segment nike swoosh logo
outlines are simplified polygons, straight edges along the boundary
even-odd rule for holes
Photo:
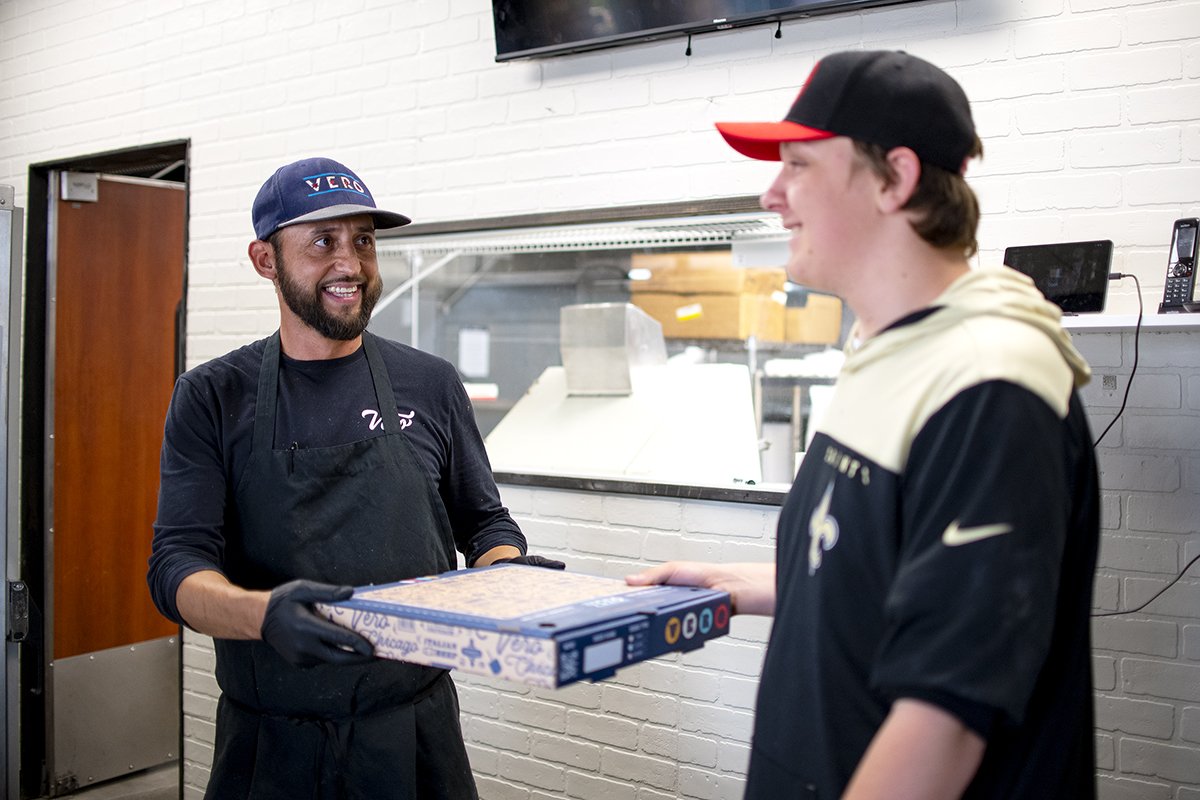
[[[1006,534],[1012,531],[1011,525],[1005,524],[997,524],[966,528],[960,528],[957,519],[947,527],[942,536],[942,543],[947,546],[960,546],[996,536]]]

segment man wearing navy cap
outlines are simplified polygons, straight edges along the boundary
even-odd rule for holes
[[[379,209],[362,179],[337,161],[318,157],[285,165],[265,182],[253,204],[254,241],[248,247],[253,268],[276,286],[281,322],[276,333],[187,372],[177,382],[165,426],[158,511],[148,578],[155,604],[169,619],[214,637],[220,688],[214,761],[207,798],[472,798],[477,796],[459,725],[457,697],[446,671],[374,658],[368,640],[313,614],[311,603],[349,598],[354,587],[453,570],[458,549],[473,567],[509,560],[561,568],[562,563],[525,555],[525,539],[500,501],[469,401],[454,367],[448,362],[364,331],[382,288],[375,254],[376,230],[408,224],[408,217]]]
[[[982,154],[967,98],[956,82],[937,67],[903,52],[839,52],[820,59],[783,122],[717,124],[729,145],[752,158],[781,161],[779,174],[761,198],[791,232],[788,274],[794,282],[840,295],[857,316],[830,408],[819,424],[779,518],[776,564],[669,563],[629,577],[629,582],[701,585],[731,591],[737,612],[775,616],[761,678],[746,793],[749,800],[782,798],[1060,800],[1095,797],[1089,619],[1099,528],[1098,482],[1088,426],[1077,391],[1090,372],[1060,326],[1060,314],[1021,276],[1010,269],[970,269],[980,210],[963,176],[968,159]]]

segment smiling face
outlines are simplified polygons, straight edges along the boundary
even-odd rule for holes
[[[275,259],[275,279],[286,308],[302,323],[328,340],[351,341],[360,336],[369,322],[372,310],[382,291],[375,249],[374,225],[370,215],[363,215],[288,226],[280,229],[271,241]]]
[[[854,279],[867,251],[864,235],[870,232],[880,210],[875,200],[880,183],[856,158],[852,141],[844,136],[808,142],[785,142],[780,145],[781,170],[760,200],[762,208],[780,214],[782,223],[791,233],[787,271],[790,281],[815,289],[841,295]]]

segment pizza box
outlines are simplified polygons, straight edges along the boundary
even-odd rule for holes
[[[551,688],[582,680],[601,680],[614,674],[617,669],[670,652],[691,650],[729,632],[731,605],[728,593],[695,587],[665,586],[632,587],[620,580],[522,565],[504,564],[357,588],[350,600],[315,605],[318,612],[334,622],[356,631],[373,643],[377,656]]]

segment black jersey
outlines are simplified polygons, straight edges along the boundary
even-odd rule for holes
[[[397,419],[385,419],[380,413],[363,348],[346,357],[302,362],[281,355],[274,449],[325,447],[352,442],[397,430],[404,434],[439,495],[450,520],[456,544],[469,562],[493,547],[508,544],[525,551],[525,539],[501,502],[468,397],[451,363],[404,345],[376,338],[396,396]],[[165,424],[158,508],[148,580],[152,596],[161,612],[176,622],[182,622],[174,603],[179,583],[189,574],[204,569],[221,570],[225,535],[236,535],[236,520],[230,519],[234,493],[250,456],[259,370],[266,340],[257,341],[189,371],[178,378]]]
[[[918,314],[853,348],[783,509],[778,531],[776,616],[760,684],[747,798],[839,798],[873,736],[898,697],[928,701],[954,714],[987,741],[982,763],[964,798],[1091,798],[1095,794],[1089,618],[1099,527],[1098,484],[1088,425],[1075,389],[1089,372],[1059,326],[1057,312],[1010,270],[975,271],[952,285],[929,312]]]

